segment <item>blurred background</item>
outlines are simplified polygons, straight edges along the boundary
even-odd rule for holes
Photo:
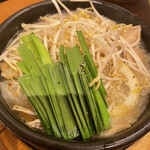
[[[113,3],[122,7],[130,11],[136,15],[140,18],[147,24],[150,26],[150,0],[98,0],[101,1],[105,1]],[[29,5],[44,0],[0,0],[0,23],[1,23],[12,14],[17,11]]]
[[[102,0],[105,1],[110,2],[118,5],[130,11],[135,15],[142,19],[145,23],[149,25],[150,28],[150,0]]]

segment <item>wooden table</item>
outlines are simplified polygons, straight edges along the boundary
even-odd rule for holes
[[[0,123],[0,150],[32,150],[32,148],[31,148],[19,139],[5,127]],[[0,22],[1,24],[4,20],[17,11],[29,5],[44,0],[7,0],[7,1],[0,3]],[[123,7],[129,10],[135,14],[139,17],[150,26],[150,7],[148,3],[148,0],[137,0],[137,2],[136,3],[126,4],[116,2],[112,2]],[[132,146],[131,146],[126,150],[150,150],[150,132],[143,137],[139,140],[135,142]],[[114,0],[106,0],[105,1],[111,2]]]

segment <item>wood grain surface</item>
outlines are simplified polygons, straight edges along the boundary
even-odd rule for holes
[[[25,144],[13,134],[9,131],[9,130],[5,129],[1,132],[0,137],[0,150],[31,150],[33,149],[31,148],[27,145]],[[2,148],[3,146],[3,149]]]
[[[32,149],[18,138],[11,132],[5,127],[0,123],[0,150],[32,150]],[[29,5],[33,4],[37,2],[44,1],[42,0],[9,0],[2,2],[0,1],[0,23],[1,23],[11,15],[21,9]],[[138,0],[134,3],[129,4],[127,3],[119,3],[112,0],[107,0],[105,1],[112,2],[125,8],[129,10],[139,17],[150,26],[150,7],[148,3],[148,0]],[[134,143],[133,145],[126,149],[127,150],[150,150],[150,132],[143,137]]]

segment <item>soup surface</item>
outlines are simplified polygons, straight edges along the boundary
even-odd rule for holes
[[[76,44],[80,44],[77,39],[76,31],[82,31],[88,45],[90,52],[98,70],[98,77],[101,78],[107,93],[106,100],[109,107],[108,108],[111,118],[111,127],[108,129],[102,132],[100,136],[110,136],[130,127],[134,123],[135,123],[146,107],[148,102],[149,85],[150,85],[149,81],[150,77],[149,70],[150,58],[148,53],[144,49],[141,43],[141,27],[131,25],[119,24],[99,14],[91,4],[92,8],[83,9],[79,8],[73,12],[65,8],[68,13],[49,15],[42,17],[35,23],[31,24],[22,24],[23,31],[19,33],[17,37],[13,40],[0,57],[1,63],[0,67],[2,79],[0,83],[0,87],[4,98],[10,107],[12,109],[21,117],[26,124],[32,128],[37,128],[43,130],[43,128],[39,120],[30,105],[25,95],[22,91],[17,79],[24,74],[17,65],[16,62],[21,61],[21,58],[17,50],[21,42],[20,38],[23,36],[33,32],[37,36],[41,39],[51,56],[54,62],[57,62],[59,58],[59,49],[61,42],[67,47],[72,47]]]

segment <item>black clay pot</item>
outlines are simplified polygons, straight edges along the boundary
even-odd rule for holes
[[[136,123],[130,128],[109,138],[104,138],[86,141],[68,141],[51,137],[45,134],[35,130],[31,129],[24,124],[9,108],[0,94],[0,119],[4,124],[6,126],[14,133],[24,141],[29,144],[39,149],[46,149],[77,150],[102,150],[107,149],[111,150],[120,148],[129,145],[142,136],[147,133],[150,129],[150,103],[146,110]],[[36,21],[39,17],[48,14],[52,14],[57,12],[53,4],[49,1],[46,1],[29,6],[13,15],[0,25],[0,47],[1,53],[7,45],[11,40],[17,33],[21,28],[21,23],[32,23]],[[124,9],[114,5],[104,2],[100,2],[94,1],[93,3],[98,11],[103,15],[119,23],[123,23],[137,25],[141,25],[142,29],[142,38],[145,48],[150,52],[150,29],[142,21],[132,14]],[[74,10],[78,7],[82,7],[85,8],[90,6],[89,3],[83,2],[74,2],[72,3],[68,1],[64,1],[64,4],[72,10]]]

